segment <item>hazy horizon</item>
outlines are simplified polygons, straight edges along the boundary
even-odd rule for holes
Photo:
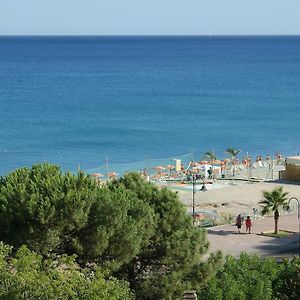
[[[49,1],[31,0],[24,1],[16,0],[0,1],[0,35],[20,35],[65,36],[74,35],[78,36],[89,35],[96,36],[100,35],[119,36],[178,35],[217,36],[264,35],[300,35],[300,21],[299,17],[300,5],[300,0],[290,0],[286,2],[270,0],[261,1],[257,0],[248,1],[232,0],[223,1],[215,0],[206,1],[202,0],[190,0],[186,2],[178,0],[153,1],[133,0],[122,1],[118,0],[105,1],[101,0],[89,0],[85,1],[73,0],[66,0],[62,1],[56,0]]]

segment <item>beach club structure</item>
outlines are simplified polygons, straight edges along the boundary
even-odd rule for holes
[[[300,156],[293,156],[291,157],[287,157],[285,161],[285,170],[279,171],[279,179],[295,181],[300,181]]]

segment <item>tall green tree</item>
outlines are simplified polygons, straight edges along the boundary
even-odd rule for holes
[[[135,194],[121,186],[115,186],[111,186],[99,188],[96,195],[95,201],[91,206],[89,217],[86,226],[79,231],[80,240],[82,247],[80,255],[86,260],[91,260],[111,270],[117,270],[125,263],[127,263],[140,253],[141,249],[149,244],[149,240],[153,236],[156,226],[156,217],[153,209],[145,202],[137,198]]]
[[[26,244],[30,245],[31,249],[39,253],[60,252],[60,248],[69,248],[76,247],[78,241],[76,234],[87,222],[91,205],[95,198],[96,186],[95,181],[80,172],[76,175],[68,173],[63,174],[57,166],[48,164],[38,164],[28,168],[22,168],[17,170],[2,178],[0,182],[0,225],[3,230],[0,231],[0,239],[16,247]]]
[[[198,287],[214,274],[214,270],[221,264],[221,256],[219,252],[211,256],[207,262],[201,262],[202,255],[207,252],[208,244],[205,231],[192,225],[192,218],[186,212],[185,208],[178,198],[176,194],[164,188],[159,188],[147,182],[136,174],[129,174],[119,180],[112,183],[110,187],[113,190],[121,186],[127,189],[133,194],[133,198],[139,199],[145,202],[154,210],[156,218],[156,224],[155,231],[148,244],[145,244],[140,253],[120,270],[118,274],[126,280],[130,282],[131,288],[134,289],[138,299],[182,299],[182,294],[184,289],[194,288]]]
[[[259,204],[261,204],[263,209],[262,210],[262,215],[264,215],[270,212],[270,211],[274,212],[274,216],[275,226],[274,233],[278,235],[278,229],[279,213],[279,209],[281,208],[288,209],[288,197],[287,197],[289,193],[283,191],[283,186],[279,186],[271,191],[265,191],[261,192],[263,193],[264,200],[259,201]]]
[[[111,270],[116,269],[136,255],[154,232],[154,212],[146,203],[133,197],[129,191],[121,188],[111,191],[107,187],[101,188],[94,179],[80,172],[74,175],[69,173],[63,174],[56,165],[45,164],[39,164],[29,168],[19,169],[2,178],[0,184],[0,239],[16,248],[24,244],[37,253],[48,256],[52,253],[57,254],[76,254],[79,260],[85,261],[95,261]]]

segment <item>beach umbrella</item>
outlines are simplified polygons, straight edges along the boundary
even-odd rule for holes
[[[171,165],[167,165],[166,168],[171,171],[171,170],[175,169],[175,166]]]
[[[152,168],[155,170],[156,170],[157,174],[157,176],[161,176],[161,173],[160,172],[166,169],[164,168],[166,167],[160,166],[156,166]]]
[[[103,177],[104,175],[100,173],[95,173],[93,174],[90,175],[97,178],[99,177]]]
[[[118,174],[114,172],[110,172],[109,174],[108,172],[108,177],[113,178],[117,176],[118,176]]]
[[[217,165],[222,163],[222,161],[220,160],[215,160],[213,161],[215,165],[216,163]]]
[[[166,169],[164,168],[166,167],[160,166],[156,166],[152,168],[154,169],[158,172]]]
[[[208,164],[210,162],[203,160],[201,161],[199,161],[200,166],[201,165]]]

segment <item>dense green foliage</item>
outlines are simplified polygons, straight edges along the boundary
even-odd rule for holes
[[[80,172],[75,175],[61,172],[57,166],[46,164],[39,164],[32,167],[20,169],[0,179],[0,239],[6,244],[0,243],[0,299],[150,299],[182,299],[183,291],[189,289],[196,289],[202,299],[299,299],[300,281],[300,260],[285,261],[281,264],[276,263],[274,259],[260,259],[259,257],[242,254],[239,260],[229,257],[223,268],[216,272],[221,266],[222,261],[220,252],[212,255],[204,262],[203,257],[208,248],[205,231],[193,226],[191,218],[175,193],[147,182],[136,174],[129,174],[102,187],[91,177]]]
[[[95,196],[96,190],[96,186],[95,182],[86,177],[80,172],[77,177],[70,174],[63,175],[57,166],[45,164],[41,165],[35,165],[31,168],[25,168],[19,169],[0,180],[0,225],[3,230],[0,233],[0,239],[16,247],[25,244],[30,244],[30,248],[38,253],[63,252],[65,247],[70,248],[74,245],[78,245],[79,241],[76,233],[86,224],[91,204]]]
[[[205,263],[200,263],[201,256],[208,250],[208,243],[205,236],[205,231],[192,226],[192,222],[191,217],[186,214],[185,208],[174,193],[166,189],[160,189],[145,181],[136,174],[130,174],[114,182],[110,186],[111,190],[122,188],[126,189],[132,193],[132,197],[144,201],[154,210],[156,223],[155,231],[150,239],[148,244],[144,246],[139,254],[128,264],[123,267],[121,271],[125,277],[130,283],[132,288],[136,291],[138,299],[173,299],[182,298],[182,290],[190,288],[199,288],[208,278],[214,274],[214,271],[221,261],[220,253],[213,256]]]
[[[16,252],[14,257],[11,256],[11,247],[0,242],[0,299],[10,300],[23,299],[55,300],[59,299],[64,300],[70,299],[105,300],[115,300],[134,299],[133,293],[131,293],[127,284],[112,277],[108,279],[104,279],[104,275],[99,268],[95,267],[87,269],[81,269],[74,262],[74,257],[61,256],[55,260],[47,259],[43,261],[42,257],[31,251],[24,245]]]
[[[143,202],[132,198],[129,192],[121,188],[115,189],[113,193],[107,187],[99,188],[94,179],[80,172],[76,175],[62,173],[57,166],[43,164],[41,165],[34,165],[31,169],[27,168],[19,169],[2,179],[0,183],[0,225],[3,229],[0,233],[0,239],[17,248],[25,243],[32,250],[43,255],[56,254],[76,254],[81,260],[99,260],[103,265],[108,264],[110,268],[116,268],[128,261],[137,254],[142,246],[153,232],[154,220],[154,214],[150,207]],[[126,244],[126,248],[119,246]]]
[[[254,255],[248,255],[243,252],[238,260],[230,256],[227,257],[225,265],[209,283],[207,287],[199,293],[201,299],[228,300],[242,300],[251,299],[255,300],[266,299],[300,299],[300,259],[296,258],[292,261],[287,260],[280,264],[276,262],[274,258],[270,258],[264,259]]]
[[[0,182],[0,229],[0,239],[16,249],[24,245],[41,256],[45,260],[63,255],[76,255],[76,263],[83,268],[92,265],[97,265],[106,273],[129,282],[138,299],[180,299],[184,289],[199,288],[213,275],[216,268],[220,263],[220,254],[212,255],[207,262],[201,262],[201,257],[209,249],[204,231],[193,226],[191,217],[187,215],[184,207],[178,199],[176,194],[166,189],[160,189],[142,179],[136,174],[129,174],[117,181],[112,182],[103,188],[97,185],[94,179],[80,172],[75,175],[69,173],[63,174],[56,165],[39,164],[29,168],[22,168],[2,178]]]
[[[274,212],[274,218],[275,224],[274,233],[278,235],[278,231],[279,209],[281,208],[288,209],[288,200],[287,195],[288,197],[288,192],[284,192],[283,190],[283,186],[278,186],[280,187],[275,188],[271,191],[263,191],[263,194],[264,200],[263,200],[259,202],[262,206],[263,208],[261,213],[264,215],[269,212],[272,211]]]
[[[281,268],[280,275],[277,279],[274,284],[274,288],[277,298],[283,300],[287,300],[300,299],[300,259],[299,257],[292,260],[285,260]]]

